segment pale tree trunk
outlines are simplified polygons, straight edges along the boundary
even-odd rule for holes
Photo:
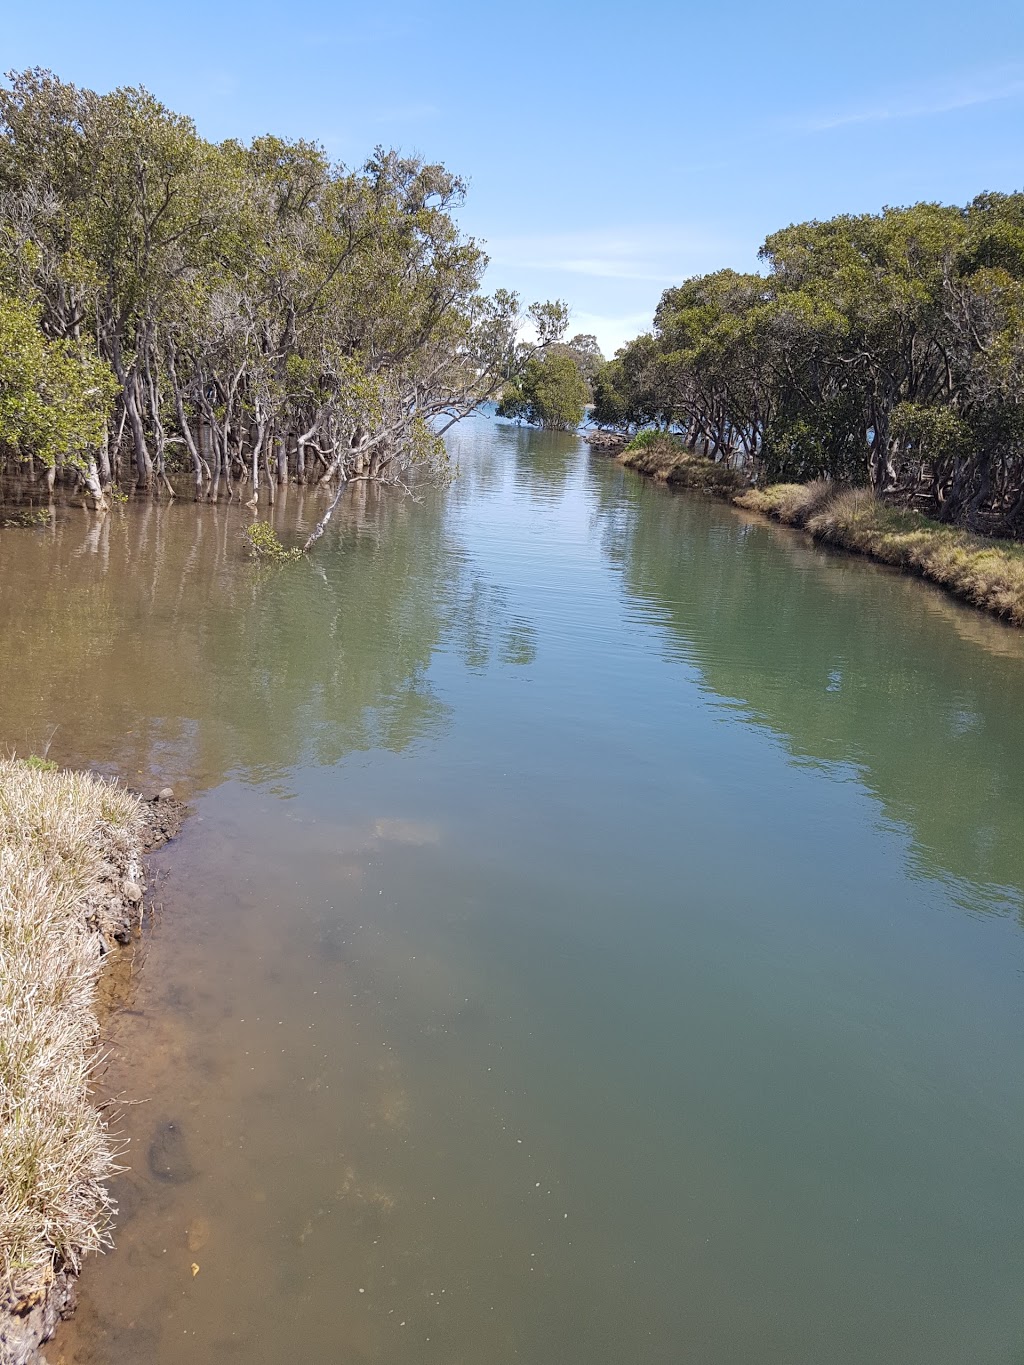
[[[141,417],[139,412],[134,377],[128,382],[125,391],[125,404],[129,423],[133,436],[137,481],[137,488],[142,489],[150,489],[153,479],[153,463],[148,449]]]
[[[103,430],[103,439],[99,452],[99,476],[101,487],[106,488],[111,482],[110,441],[109,423],[105,420]]]
[[[319,481],[320,486],[325,486],[331,483],[339,472],[343,458],[343,452],[336,452],[326,466],[325,470]]]
[[[296,462],[297,479],[300,484],[304,484],[306,480],[306,449],[317,434],[322,414],[322,409],[316,415],[310,428],[304,432],[298,432],[296,436],[297,443]]]
[[[101,483],[96,461],[94,457],[90,455],[88,460],[84,478],[92,500],[92,510],[102,513],[108,512],[108,504]]]
[[[150,396],[151,414],[156,435],[155,468],[159,479],[172,499],[177,496],[166,474],[165,465],[166,433],[160,415],[160,399],[156,378],[147,359],[146,372],[146,381]]]
[[[331,518],[339,503],[348,483],[347,479],[341,478],[337,491],[331,503],[303,546],[303,554],[308,553],[312,547],[323,535]]]
[[[113,483],[120,483],[121,475],[121,451],[124,432],[127,420],[127,412],[122,400],[120,417],[113,447],[112,478]]]
[[[266,429],[266,422],[257,420],[257,434],[252,450],[252,479],[253,485],[252,496],[246,505],[252,507],[256,507],[258,503],[259,489],[259,465]]]
[[[174,394],[175,410],[178,424],[193,462],[195,493],[195,501],[200,501],[203,495],[204,479],[204,466],[206,481],[209,482],[209,473],[196,442],[185,412],[183,399],[172,356],[168,353],[168,366]]]
[[[200,438],[200,450],[207,462],[207,468],[212,470],[212,478],[208,492],[208,499],[212,502],[217,502],[219,494],[219,488],[221,473],[221,454],[216,431],[208,417],[204,417],[201,421],[199,434]]]
[[[273,454],[276,438],[271,434],[270,438],[266,441],[264,449],[264,461],[268,490],[268,499],[271,507],[275,506],[276,483],[273,467]]]
[[[137,481],[137,488],[146,489],[151,487],[153,476],[153,465],[149,452],[137,400],[135,371],[126,371],[123,362],[119,340],[112,346],[112,358],[116,376],[121,386],[125,411],[133,436]]]

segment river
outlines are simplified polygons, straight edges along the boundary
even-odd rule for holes
[[[375,1365],[955,1364],[1024,1361],[1024,636],[955,604],[934,589],[714,503],[649,484],[576,440],[474,418],[453,434],[460,478],[418,501],[356,488],[308,563],[255,571],[243,558],[244,508],[130,503],[101,524],[70,508],[49,529],[0,532],[0,742],[154,787],[170,783],[195,809],[180,839],[158,854],[144,949],[121,962],[128,1006],[106,1023],[101,1091],[124,1099],[117,1252],[87,1264],[79,1314],[48,1350],[66,1365],[342,1361]],[[273,512],[285,541],[313,522],[323,500],[291,488]]]

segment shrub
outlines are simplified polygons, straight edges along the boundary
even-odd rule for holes
[[[655,447],[669,451],[677,451],[682,454],[685,449],[682,438],[677,435],[658,429],[646,429],[639,432],[633,437],[625,448],[627,452],[639,452],[648,450]]]
[[[676,486],[695,489],[718,495],[731,495],[744,485],[745,477],[734,469],[725,461],[716,461],[688,449],[679,435],[659,431],[643,431],[625,449],[619,457],[626,466]]]
[[[728,495],[736,492],[745,482],[743,475],[724,462],[716,462],[701,456],[685,455],[677,460],[663,476],[670,485],[700,490],[717,495]]]
[[[24,761],[29,768],[42,772],[47,772],[56,771],[59,765],[53,761],[35,754],[30,754]]]
[[[51,513],[48,508],[26,508],[7,514],[0,523],[3,528],[29,527],[36,527],[50,524],[52,519]]]
[[[302,549],[285,547],[269,523],[265,521],[256,521],[247,527],[244,532],[250,553],[253,558],[261,561],[279,563],[291,562],[302,557]]]

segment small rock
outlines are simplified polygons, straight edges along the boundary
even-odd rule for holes
[[[123,884],[123,894],[128,901],[133,904],[138,904],[143,899],[143,890],[136,882],[128,881]]]
[[[159,1180],[170,1183],[182,1184],[194,1179],[196,1172],[191,1161],[186,1141],[180,1124],[173,1120],[157,1125],[149,1146],[148,1161],[150,1172]]]
[[[172,801],[174,798],[174,790],[170,787],[165,787],[158,792],[157,797],[157,801]]]

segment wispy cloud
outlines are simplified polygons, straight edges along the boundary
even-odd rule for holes
[[[595,335],[605,356],[610,358],[622,346],[641,333],[650,330],[652,326],[652,310],[617,315],[608,315],[591,312],[572,310],[568,334],[582,333]]]
[[[484,245],[494,265],[514,269],[559,272],[605,279],[665,283],[678,279],[683,263],[720,253],[724,247],[720,238],[696,234],[686,229],[656,228],[623,229],[553,234],[529,234],[488,239]]]
[[[852,125],[878,123],[894,120],[929,117],[1018,98],[1024,95],[1024,72],[1020,68],[1004,69],[962,77],[926,91],[906,91],[893,98],[863,107],[811,116],[794,121],[802,131],[819,132]]]
[[[566,338],[579,334],[589,334],[595,336],[605,358],[611,358],[619,348],[640,334],[651,330],[653,323],[653,301],[650,309],[620,314],[604,314],[583,310],[571,309]],[[520,341],[536,342],[536,330],[531,322],[524,320],[518,334]]]

